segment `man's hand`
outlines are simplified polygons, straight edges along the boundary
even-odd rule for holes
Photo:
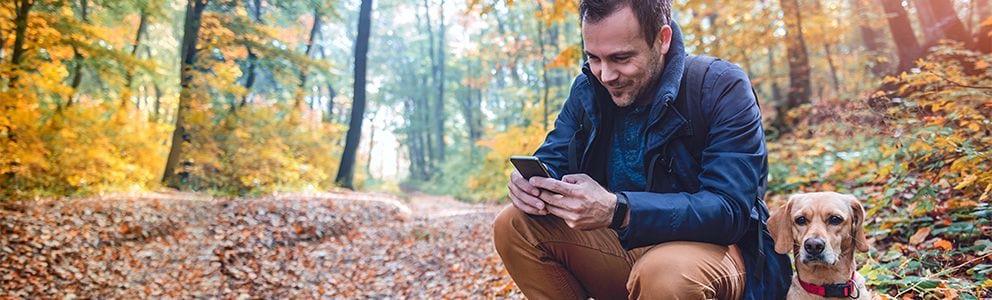
[[[508,182],[509,196],[513,205],[525,213],[535,215],[546,215],[549,213],[543,200],[537,198],[542,195],[542,191],[523,178],[521,174],[515,169],[511,174],[509,184]]]
[[[538,197],[548,204],[547,209],[550,213],[563,219],[569,227],[582,230],[590,230],[608,227],[611,223],[617,200],[615,194],[609,192],[586,174],[571,174],[563,177],[561,181],[553,179],[534,177],[530,179],[530,183],[537,188],[548,190]]]

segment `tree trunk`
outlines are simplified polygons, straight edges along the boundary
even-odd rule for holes
[[[835,92],[835,96],[839,97],[841,92],[841,86],[839,77],[837,69],[834,62],[831,50],[829,43],[824,43],[823,46],[825,53],[826,58],[830,71],[832,86]]]
[[[72,48],[74,55],[73,61],[74,65],[72,73],[72,78],[70,82],[71,91],[67,96],[65,107],[69,107],[73,104],[73,100],[81,83],[83,62],[84,59],[76,46],[72,46]],[[88,23],[87,13],[88,15],[88,0],[80,0],[80,12],[81,10],[80,18],[83,24]]]
[[[258,56],[253,50],[252,47],[246,45],[247,55],[246,63],[247,67],[247,71],[245,73],[247,77],[243,86],[245,88],[245,92],[237,108],[232,106],[231,110],[234,112],[239,108],[246,106],[250,97],[252,89],[256,79],[256,72]],[[261,0],[252,0],[253,5],[252,12],[253,21],[260,24],[262,23],[261,16]]]
[[[971,46],[971,36],[958,16],[951,0],[914,0],[913,2],[917,9],[917,13],[923,30],[927,39],[926,45],[934,45],[941,39],[948,39],[958,41],[964,43],[966,48]]]
[[[24,44],[26,40],[26,31],[28,24],[28,19],[30,11],[35,2],[34,0],[15,0],[15,8],[16,12],[15,21],[15,36],[13,52],[11,56],[11,62],[13,66],[18,67],[23,60],[26,49],[24,49]],[[16,82],[18,77],[17,72],[13,72],[15,73],[9,81],[9,84],[12,88]]]
[[[808,59],[808,53],[802,29],[802,18],[798,0],[780,0],[784,16],[786,27],[786,36],[785,36],[789,66],[790,83],[786,103],[778,108],[779,114],[776,123],[780,125],[778,129],[785,131],[789,130],[793,122],[785,119],[788,111],[810,101],[811,90],[810,73],[810,65]]]
[[[161,101],[162,93],[157,83],[156,82],[153,86],[155,97],[155,99],[153,109],[153,113],[151,121],[153,122],[157,122],[158,121],[160,117],[160,113]]]
[[[346,143],[335,182],[340,186],[349,189],[354,189],[353,180],[355,159],[358,145],[360,141],[361,128],[363,123],[366,97],[366,74],[367,54],[369,49],[370,23],[372,4],[372,0],[362,0],[358,24],[358,32],[355,44],[354,83],[354,96],[349,127],[346,136]]]
[[[924,37],[924,44],[928,44],[939,39],[941,34],[939,34],[940,28],[936,25],[937,22],[927,2],[932,0],[913,0],[913,4],[916,9],[916,15],[920,25],[920,29],[922,30]]]
[[[328,98],[327,103],[327,111],[323,116],[322,121],[326,123],[333,123],[334,98],[336,97],[336,91],[329,81],[326,85]]]
[[[321,18],[322,16],[319,9],[314,9],[313,14],[314,21],[310,33],[305,52],[306,58],[311,58],[316,40],[316,37],[320,34]],[[305,66],[301,66],[299,73],[299,84],[295,101],[293,107],[294,110],[301,109],[302,101],[306,94],[306,85],[308,68]]]
[[[774,48],[768,48],[767,52],[768,68],[768,72],[767,76],[770,82],[769,87],[773,102],[776,108],[784,104],[784,100],[781,94],[781,90],[777,82],[777,76],[775,72],[775,65],[776,67]],[[780,119],[776,115],[776,120]]]
[[[882,76],[890,66],[885,60],[877,59],[884,54],[882,51],[883,46],[879,39],[879,34],[877,30],[869,26],[869,18],[865,15],[871,12],[866,3],[863,3],[864,0],[851,0],[852,14],[855,15],[858,23],[861,39],[867,52],[872,56],[871,60],[872,64],[870,70],[876,76]]]
[[[437,65],[436,64],[437,73],[436,80],[438,95],[433,106],[434,110],[433,118],[435,135],[436,148],[435,166],[440,166],[445,160],[445,145],[444,138],[445,134],[444,125],[446,117],[444,107],[445,82],[446,82],[445,74],[446,38],[446,29],[444,11],[444,0],[441,0],[439,12],[439,25],[438,44],[436,57]]]
[[[916,59],[920,57],[922,51],[916,37],[909,20],[908,14],[902,4],[901,0],[879,0],[881,3],[886,14],[892,36],[895,43],[899,59],[898,66],[894,73],[899,73],[908,70],[913,67]]]
[[[974,39],[975,43],[975,50],[992,54],[992,21],[988,22],[984,22],[987,21],[992,20],[992,5],[989,0],[978,0],[976,6],[976,10],[979,11],[978,16],[978,20],[979,24],[986,23],[984,26],[979,26],[975,33]]]
[[[427,180],[434,171],[435,167],[434,160],[436,150],[435,148],[436,144],[433,142],[434,136],[432,129],[431,131],[431,119],[429,115],[431,106],[428,95],[424,95],[419,98],[421,104],[417,110],[418,121],[416,126],[416,130],[419,134],[422,141],[423,149],[422,153],[424,166],[420,179]],[[423,86],[428,87],[425,83]]]
[[[408,158],[410,162],[408,166],[410,174],[410,178],[417,178],[419,169],[424,164],[419,159],[419,150],[420,152],[419,138],[417,134],[413,129],[412,124],[403,129],[407,140],[406,146],[408,153]],[[416,122],[415,115],[415,111],[416,101],[411,97],[404,97],[404,112],[407,117],[410,118],[410,123]]]
[[[5,24],[0,24],[0,63],[2,63],[2,61],[4,50],[3,50],[6,43],[6,41],[4,33],[5,32],[4,25],[7,25]]]
[[[424,76],[422,86],[425,87],[424,94],[422,116],[421,120],[424,128],[423,133],[425,141],[425,165],[424,169],[427,174],[433,173],[438,150],[437,148],[438,144],[434,142],[434,137],[437,132],[433,130],[433,124],[430,119],[426,114],[431,111],[436,103],[432,103],[431,96],[430,87],[437,82],[438,66],[437,62],[435,37],[430,12],[430,0],[423,0],[424,5],[425,27],[428,34],[428,51],[427,55],[430,63],[430,76]]]
[[[336,97],[336,92],[333,86],[332,82],[330,78],[326,78],[327,82],[325,83],[326,93],[327,99],[325,104],[327,109],[322,115],[321,121],[324,123],[333,123],[334,98]],[[320,46],[318,47],[321,59],[326,59],[328,56],[326,47]]]
[[[142,9],[140,14],[139,23],[131,52],[131,56],[136,59],[139,57],[137,52],[140,47],[142,38],[146,29],[148,14],[146,9]],[[130,68],[128,68],[125,75],[126,81],[124,89],[125,91],[120,104],[120,109],[126,109],[127,105],[130,100],[128,95],[130,95],[133,84],[134,70]]]
[[[373,155],[372,156],[375,139],[374,141],[376,131],[374,119],[376,118],[377,110],[370,111],[370,117],[369,119],[370,123],[370,127],[368,149],[369,153],[366,158],[366,162],[365,169],[366,174],[369,179],[374,179],[371,170],[371,166]]]
[[[239,108],[246,106],[250,97],[251,91],[255,82],[256,78],[256,74],[257,56],[252,50],[253,49],[249,46],[245,48],[247,48],[247,60],[248,68],[246,73],[247,77],[244,84],[245,93],[242,97]]]
[[[180,92],[179,103],[175,119],[175,127],[162,181],[167,187],[179,188],[180,180],[176,168],[182,156],[182,144],[190,141],[191,132],[186,131],[186,117],[190,112],[194,98],[193,76],[195,75],[198,38],[201,25],[202,15],[209,0],[188,0],[184,23],[184,32],[181,49]]]
[[[150,122],[159,122],[161,114],[160,112],[161,104],[161,99],[163,94],[159,85],[157,81],[153,79],[149,81],[151,82],[155,97],[154,102],[152,116]],[[147,57],[152,57],[152,53],[150,47],[144,47],[145,52]]]

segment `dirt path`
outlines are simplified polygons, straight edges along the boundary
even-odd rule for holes
[[[522,299],[491,246],[492,220],[500,205],[463,203],[449,197],[413,193],[403,198],[388,194],[352,192],[298,193],[256,198],[215,198],[201,194],[168,192],[160,193],[117,194],[84,198],[50,199],[0,204],[0,300],[7,296],[30,298],[309,298]]]
[[[422,217],[430,219],[442,218],[456,216],[483,213],[497,213],[502,206],[490,204],[471,204],[459,201],[449,196],[440,196],[417,193],[410,196],[408,205],[414,217]]]

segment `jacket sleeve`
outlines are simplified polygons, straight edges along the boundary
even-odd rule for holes
[[[554,124],[554,128],[548,133],[544,142],[537,150],[534,155],[547,165],[552,176],[560,180],[568,169],[568,149],[569,143],[575,134],[579,127],[580,118],[583,108],[583,97],[590,97],[590,84],[585,74],[580,74],[574,79],[569,95],[560,111]]]
[[[712,80],[703,85],[702,113],[710,122],[707,146],[702,150],[701,171],[698,176],[700,188],[696,193],[670,193],[624,192],[630,202],[630,221],[627,227],[618,232],[622,246],[629,249],[671,241],[695,241],[727,245],[736,243],[744,237],[752,224],[752,213],[758,197],[760,180],[766,180],[767,168],[767,156],[759,108],[746,75],[737,67],[725,62],[719,62],[710,67]],[[722,65],[722,70],[713,68]]]

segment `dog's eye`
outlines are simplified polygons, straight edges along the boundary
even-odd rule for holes
[[[795,219],[795,223],[798,225],[806,225],[808,222],[807,218],[803,216],[800,216]]]
[[[835,216],[830,216],[828,220],[829,224],[834,225],[838,225],[842,223],[843,223],[843,219],[841,217],[834,215]]]

